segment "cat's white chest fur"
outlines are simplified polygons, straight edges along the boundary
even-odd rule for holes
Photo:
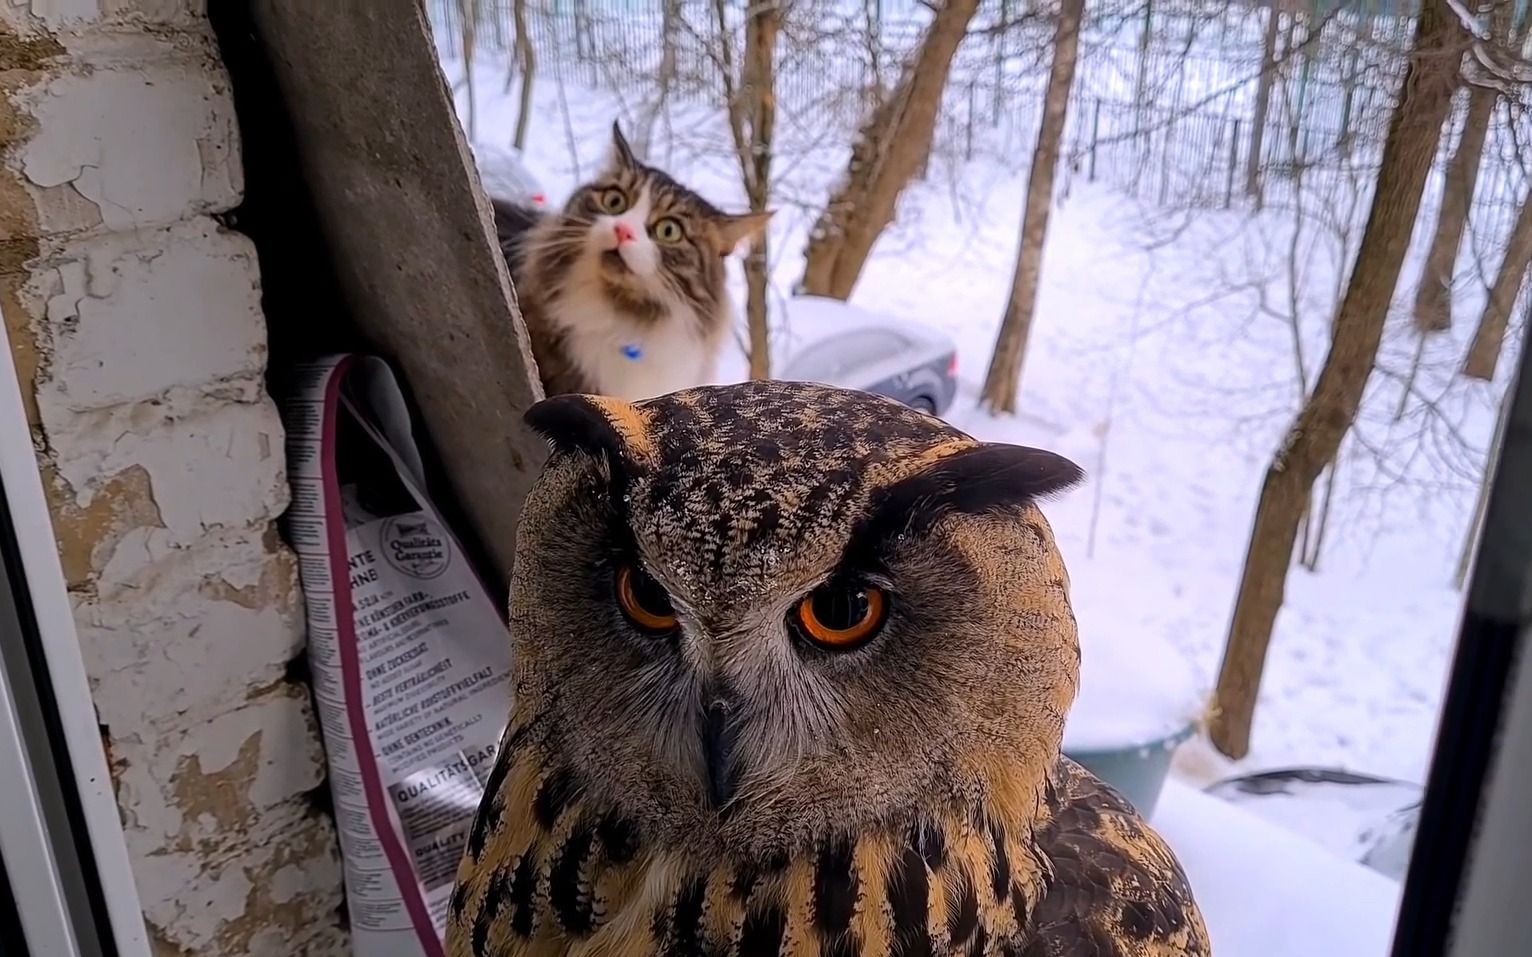
[[[601,296],[576,291],[559,302],[554,320],[565,331],[568,356],[602,394],[635,401],[710,382],[713,374],[713,346],[702,337],[691,316],[670,314],[655,322],[641,326],[616,315]]]

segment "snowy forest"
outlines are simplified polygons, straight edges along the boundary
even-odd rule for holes
[[[776,376],[826,334],[823,301],[929,328],[954,343],[958,394],[943,417],[974,436],[1052,448],[1083,466],[1088,482],[1046,509],[1068,563],[1083,648],[1082,689],[1064,749],[1159,734],[1173,740],[1172,785],[1212,793],[1240,774],[1308,767],[1368,777],[1381,805],[1297,790],[1257,812],[1346,860],[1368,862],[1395,812],[1419,802],[1504,409],[1532,299],[1522,288],[1532,255],[1527,104],[1532,75],[1532,5],[1522,0],[1356,0],[427,0],[426,9],[462,125],[493,195],[492,156],[515,154],[555,205],[603,164],[615,120],[645,160],[729,210],[773,211],[767,235],[731,270],[740,315],[721,379]],[[1374,866],[1365,892],[1305,876],[1306,895],[1373,896],[1389,919],[1399,875]],[[1261,940],[1263,932],[1208,904],[1215,941]],[[1384,953],[1387,928],[1358,930],[1332,953]]]

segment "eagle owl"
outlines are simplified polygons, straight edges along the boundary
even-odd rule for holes
[[[554,449],[522,512],[511,593],[515,704],[448,903],[449,957],[940,957],[1202,957],[1210,950],[1186,877],[1167,847],[1122,798],[1060,753],[1063,724],[1076,690],[1080,659],[1065,567],[1036,501],[1079,480],[1075,465],[1047,451],[979,442],[933,418],[874,395],[800,383],[758,382],[688,390],[637,403],[571,394],[541,401],[527,417]]]

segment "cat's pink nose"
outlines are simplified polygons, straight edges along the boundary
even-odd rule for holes
[[[631,225],[623,221],[616,221],[613,225],[614,233],[619,246],[632,242],[637,238]]]

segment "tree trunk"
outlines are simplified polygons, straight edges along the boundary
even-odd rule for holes
[[[899,196],[930,151],[939,110],[952,61],[977,10],[979,0],[948,0],[937,12],[914,57],[892,95],[871,115],[858,133],[845,176],[828,201],[810,233],[799,292],[847,300],[876,241],[893,218]]]
[[[1354,105],[1360,77],[1360,54],[1362,49],[1371,44],[1374,32],[1374,19],[1365,13],[1360,18],[1357,35],[1350,40],[1347,61],[1343,76],[1343,100],[1341,110],[1340,131],[1337,137],[1336,146],[1341,155],[1346,158],[1350,158],[1354,135],[1352,124],[1354,117]]]
[[[576,0],[574,10],[576,50],[577,59],[583,62],[594,57],[593,22],[590,13],[588,2],[584,0]]]
[[[1078,55],[1079,35],[1085,0],[1062,0],[1055,36],[1052,64],[1045,93],[1041,122],[1029,174],[1028,189],[1012,285],[980,400],[993,412],[1015,412],[1020,377],[1037,300],[1043,252],[1053,195],[1053,187]]]
[[[746,313],[749,343],[748,370],[750,379],[766,379],[770,377],[768,306],[768,261],[769,243],[767,235],[763,232],[752,244],[744,262],[747,287]]]
[[[1273,4],[1267,10],[1267,17],[1263,35],[1261,64],[1251,122],[1251,135],[1246,167],[1246,194],[1256,200],[1257,209],[1261,206],[1262,189],[1261,179],[1264,139],[1274,81],[1278,70],[1277,53],[1280,17],[1277,7]]]
[[[883,71],[883,46],[881,0],[863,0],[863,27],[865,50],[867,57],[868,75],[862,91],[862,108],[865,114],[871,115],[881,106],[885,98]]]
[[[1469,85],[1468,108],[1463,130],[1447,169],[1437,226],[1417,290],[1414,313],[1415,327],[1423,333],[1447,331],[1452,324],[1452,296],[1456,263],[1475,193],[1487,134],[1499,99],[1499,90],[1482,82]],[[1490,14],[1490,33],[1496,42],[1511,48],[1517,27],[1512,20],[1512,3],[1508,0],[1497,0],[1492,4],[1480,4],[1480,10]]]
[[[1491,289],[1464,362],[1463,374],[1471,378],[1492,381],[1495,375],[1510,316],[1532,257],[1532,199],[1528,199],[1520,208],[1501,264]]]
[[[1135,116],[1141,120],[1145,110],[1151,105],[1147,94],[1149,58],[1152,44],[1153,0],[1144,0],[1144,18],[1137,46],[1138,51],[1134,98]]]
[[[526,0],[513,0],[513,15],[516,31],[516,43],[522,74],[517,119],[513,143],[517,150],[524,150],[533,106],[533,82],[535,70],[535,57],[526,14]]]
[[[1462,32],[1446,0],[1425,0],[1418,18],[1412,52],[1386,137],[1370,211],[1347,290],[1333,326],[1331,347],[1313,389],[1287,433],[1266,474],[1256,511],[1244,568],[1211,709],[1209,733],[1216,748],[1235,760],[1248,754],[1253,711],[1275,620],[1282,603],[1298,526],[1315,480],[1334,456],[1356,416],[1379,349],[1385,320],[1410,240],[1421,197],[1454,92]]]
[[[1436,228],[1417,291],[1414,310],[1415,326],[1422,332],[1442,332],[1451,327],[1451,303],[1455,266],[1476,188],[1485,140],[1498,98],[1497,91],[1476,85],[1470,89],[1468,110],[1462,134],[1447,170]]]
[[[1413,357],[1401,387],[1399,401],[1396,407],[1394,417],[1395,422],[1401,422],[1409,408],[1409,402],[1414,393],[1416,382],[1423,363],[1427,337],[1423,332],[1416,336]]]
[[[663,0],[661,15],[661,56],[655,94],[638,125],[635,140],[636,151],[641,158],[650,159],[654,126],[664,109],[675,82],[678,68],[677,34],[681,27],[681,0]]]
[[[769,199],[775,116],[775,50],[785,10],[783,0],[753,0],[747,8],[744,44],[736,82],[727,16],[727,0],[714,0],[714,12],[720,40],[717,52],[724,90],[729,127],[741,176],[752,212],[767,213]],[[744,264],[747,283],[746,319],[749,337],[749,374],[752,379],[768,378],[770,373],[768,309],[769,247],[764,229],[751,245]]]
[[[1302,110],[1303,88],[1303,76],[1299,78],[1297,102],[1295,102],[1289,80],[1291,76],[1289,68],[1291,60],[1296,56],[1302,59],[1302,55],[1297,53],[1302,47],[1298,32],[1302,19],[1302,12],[1294,5],[1283,31],[1280,46],[1282,61],[1280,73],[1283,110],[1289,120],[1289,143],[1285,160],[1279,160],[1278,164],[1292,168],[1298,164],[1297,150],[1299,135],[1298,124]],[[1264,201],[1264,183],[1262,183],[1262,201]]]
[[[489,18],[491,21],[494,45],[496,49],[503,52],[505,48],[504,23],[498,4],[491,1]]]

